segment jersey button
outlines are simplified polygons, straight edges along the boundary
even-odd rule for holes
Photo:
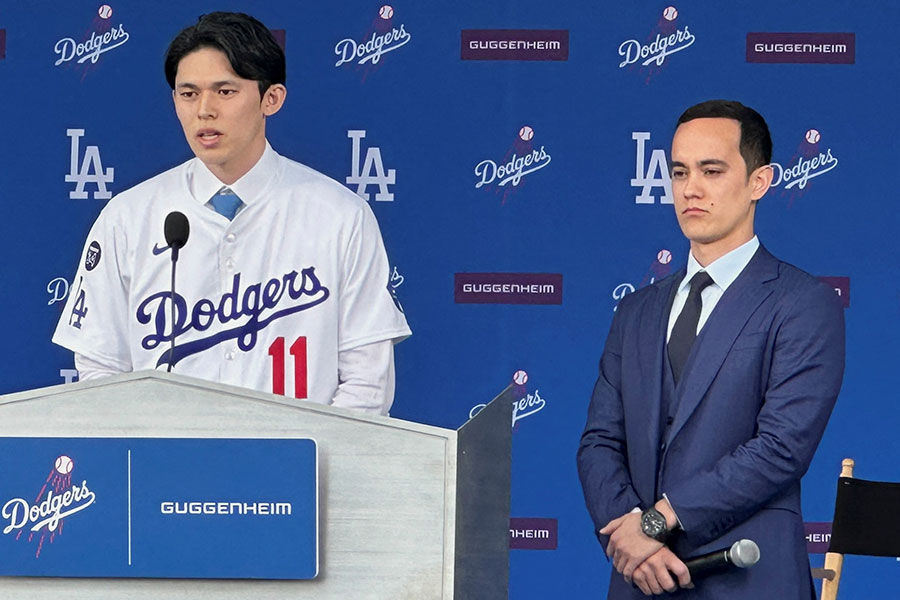
[[[225,353],[225,356],[226,360],[232,360],[236,357],[234,351],[230,350]]]
[[[226,241],[230,243],[234,243],[236,239],[236,235],[234,233],[230,233],[226,235]]]
[[[234,260],[230,258],[228,258],[225,262],[225,266],[227,270],[233,270],[235,266]]]

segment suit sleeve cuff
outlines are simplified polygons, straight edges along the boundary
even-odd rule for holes
[[[683,525],[678,516],[677,512],[674,508],[671,502],[664,492],[661,497],[665,500],[673,514],[675,515],[676,522],[679,529],[684,530]]]

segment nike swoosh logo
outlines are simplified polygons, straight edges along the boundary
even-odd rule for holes
[[[155,243],[153,248],[152,251],[153,255],[159,255],[169,250],[170,250],[170,246],[166,246],[162,248],[158,247],[158,243]]]

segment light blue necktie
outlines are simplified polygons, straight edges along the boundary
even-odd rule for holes
[[[211,198],[210,202],[216,212],[225,217],[230,221],[234,218],[238,209],[242,203],[241,199],[228,187],[224,187],[216,194]]]

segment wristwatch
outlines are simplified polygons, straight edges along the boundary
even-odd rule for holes
[[[653,506],[641,512],[641,528],[643,533],[649,537],[662,543],[666,542],[669,536],[669,531],[666,524],[666,518],[657,510]]]

